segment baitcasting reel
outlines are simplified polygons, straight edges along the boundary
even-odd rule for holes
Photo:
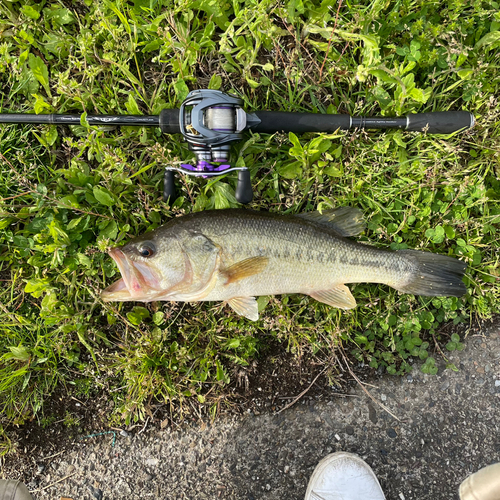
[[[242,108],[243,101],[238,97],[215,90],[196,90],[189,93],[179,111],[179,129],[196,157],[196,165],[183,164],[179,167],[167,166],[165,171],[164,184],[164,200],[175,196],[174,171],[178,171],[188,175],[201,176],[205,178],[219,175],[233,171],[238,171],[238,181],[235,196],[238,202],[245,204],[252,200],[253,195],[249,170],[245,167],[233,167],[228,163],[230,155],[230,143],[242,140],[242,132],[253,125],[257,125],[260,121],[255,115],[246,113]],[[160,128],[162,121],[160,116]]]
[[[238,171],[238,181],[235,195],[238,202],[249,203],[253,197],[249,170],[245,167],[233,167],[228,163],[231,143],[240,140],[244,131],[249,130],[259,133],[291,132],[298,134],[309,132],[334,132],[338,130],[361,129],[397,129],[434,134],[448,134],[473,127],[475,122],[474,115],[466,111],[451,111],[410,114],[405,117],[358,117],[347,115],[262,111],[247,113],[242,108],[243,101],[238,97],[216,90],[196,90],[189,93],[180,109],[165,109],[158,115],[86,115],[87,122],[91,125],[137,126],[160,127],[163,133],[171,134],[182,133],[196,157],[196,165],[183,164],[179,167],[167,166],[164,175],[164,199],[175,198],[174,171],[196,176],[209,177],[221,175],[233,171]],[[56,124],[79,125],[81,115],[8,113],[0,115],[0,123]]]

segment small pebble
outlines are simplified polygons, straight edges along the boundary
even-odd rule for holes
[[[499,387],[500,385],[500,380],[495,380],[495,387]]]
[[[449,380],[445,380],[443,383],[442,385],[441,383],[440,389],[443,391],[448,389],[450,385],[450,381]]]
[[[500,349],[494,349],[489,352],[490,359],[491,358],[495,360],[500,358]]]
[[[127,431],[123,430],[120,431],[120,436],[124,437],[128,437],[129,435],[129,433]]]
[[[387,396],[385,394],[381,394],[380,397],[380,398],[382,401],[386,401],[387,400]]]
[[[395,437],[396,439],[397,435],[396,431],[392,428],[388,428],[386,432],[389,437],[394,439]]]
[[[97,500],[102,500],[103,498],[103,492],[99,488],[95,488],[91,485],[90,484],[89,488],[91,492],[93,497]]]

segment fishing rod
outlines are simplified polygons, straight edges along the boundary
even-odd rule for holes
[[[175,198],[174,171],[207,178],[235,171],[239,172],[235,196],[237,201],[243,204],[249,203],[254,197],[248,168],[232,166],[229,161],[231,143],[241,140],[243,132],[249,130],[258,133],[292,132],[298,134],[309,132],[334,132],[338,130],[367,129],[397,129],[434,134],[448,134],[473,127],[475,121],[473,113],[465,111],[451,111],[410,114],[404,117],[362,117],[345,114],[326,114],[266,111],[244,112],[243,100],[234,95],[215,90],[202,89],[191,91],[179,109],[164,109],[157,115],[86,115],[88,125],[102,125],[159,127],[164,134],[182,134],[196,158],[196,165],[165,166],[163,199]],[[39,114],[9,113],[0,115],[0,123],[68,125],[80,125],[81,114]]]

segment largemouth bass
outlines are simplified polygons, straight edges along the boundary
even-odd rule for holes
[[[290,293],[306,294],[319,301],[340,309],[352,309],[357,304],[346,283],[372,282],[386,284],[404,293],[429,296],[462,296],[467,290],[462,280],[467,264],[451,257],[415,250],[388,251],[352,241],[348,237],[358,235],[364,228],[361,212],[355,208],[341,207],[333,210],[282,216],[277,214],[240,209],[221,210],[200,212],[175,218],[154,231],[135,238],[123,247],[110,249],[109,254],[119,267],[122,278],[101,292],[104,301],[225,301],[237,313],[251,320],[259,319],[256,296]]]

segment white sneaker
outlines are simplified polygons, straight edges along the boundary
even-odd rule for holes
[[[385,500],[385,496],[378,480],[370,466],[357,455],[345,452],[338,452],[329,455],[319,462],[310,479],[304,500]]]

